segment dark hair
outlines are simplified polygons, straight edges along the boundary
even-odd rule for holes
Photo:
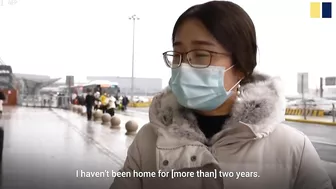
[[[237,4],[227,1],[211,1],[206,3],[193,6],[186,10],[178,19],[175,24],[172,35],[173,43],[175,40],[175,36],[178,29],[187,19],[198,19],[205,27],[222,46],[224,48],[231,53],[233,63],[245,76],[245,84],[248,80],[257,64],[257,48],[255,28],[253,22],[247,13]]]

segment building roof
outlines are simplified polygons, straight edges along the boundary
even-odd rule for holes
[[[34,94],[39,90],[43,88],[51,85],[60,79],[62,78],[49,79],[51,78],[48,76],[40,76],[24,74],[15,74],[15,78],[20,80],[24,83],[25,91],[27,91],[28,94]]]
[[[26,80],[28,80],[36,82],[45,82],[51,80],[50,76],[44,75],[40,75],[28,74],[14,73],[15,78]]]

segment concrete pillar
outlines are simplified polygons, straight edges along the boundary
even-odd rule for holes
[[[102,117],[102,125],[109,126],[111,125],[111,115],[107,113],[104,113]]]
[[[121,121],[119,117],[115,116],[114,115],[111,119],[111,127],[109,128],[114,129],[120,129],[120,125]]]
[[[103,114],[101,110],[96,110],[93,115],[94,117],[94,121],[102,121],[102,118]]]
[[[128,121],[125,125],[126,131],[127,129],[126,135],[135,135],[137,131],[138,127],[138,125],[135,121],[132,120]]]

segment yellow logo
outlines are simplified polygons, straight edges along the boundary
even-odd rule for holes
[[[313,18],[332,18],[332,2],[311,2],[310,5],[310,17]]]

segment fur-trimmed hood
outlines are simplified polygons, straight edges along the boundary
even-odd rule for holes
[[[256,73],[253,74],[250,82],[241,86],[240,90],[240,94],[233,106],[230,119],[223,126],[223,130],[232,127],[238,124],[242,124],[250,128],[257,138],[264,137],[271,133],[280,122],[284,121],[285,107],[285,97],[283,93],[280,77],[270,77],[266,75]],[[170,88],[166,88],[160,93],[154,97],[152,104],[149,110],[149,117],[151,125],[157,128],[162,128],[167,131],[178,137],[182,137],[191,140],[196,140],[206,144],[207,140],[198,127],[196,118],[190,109],[185,108],[178,104],[177,100]]]

